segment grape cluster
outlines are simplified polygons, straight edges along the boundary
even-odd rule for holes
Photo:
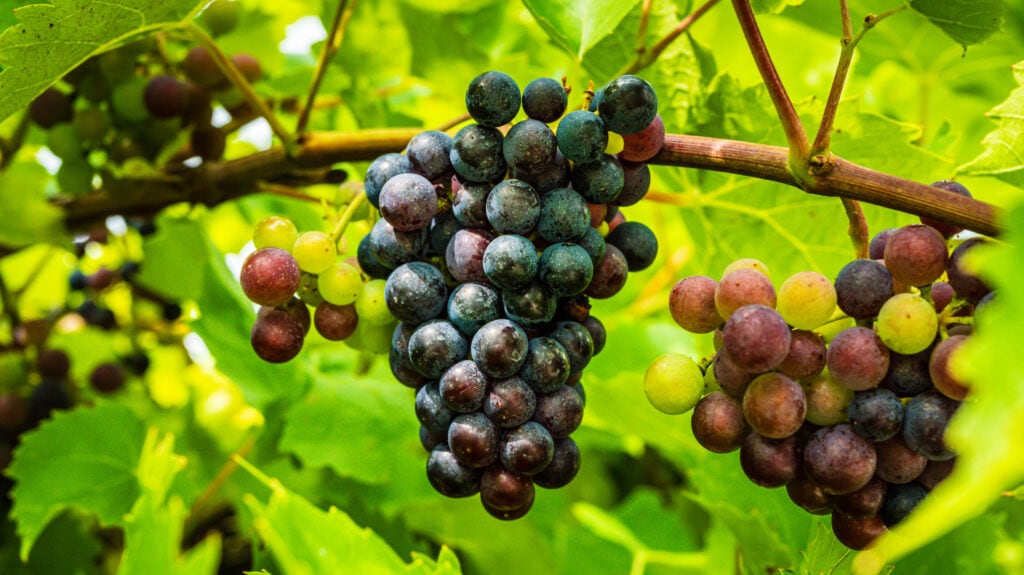
[[[815,271],[795,273],[775,289],[764,263],[741,259],[728,267],[719,281],[703,276],[684,277],[672,289],[668,306],[678,325],[693,333],[715,333],[715,355],[701,364],[679,354],[659,358],[648,370],[644,387],[653,406],[669,414],[692,410],[692,432],[699,443],[713,453],[738,451],[743,472],[756,484],[771,488],[785,486],[792,501],[812,514],[831,514],[833,531],[842,544],[859,550],[903,519],[952,468],[956,455],[942,439],[948,423],[970,390],[950,367],[959,348],[971,337],[973,313],[983,309],[994,293],[963,264],[967,253],[987,241],[979,237],[958,241],[949,239],[961,229],[931,222],[886,230],[873,237],[869,258],[854,260],[843,267],[833,281]],[[947,189],[963,186],[945,181],[932,184]]]
[[[427,478],[436,491],[453,498],[479,494],[484,508],[495,517],[508,520],[524,516],[534,503],[535,487],[558,488],[570,483],[578,471],[581,455],[571,435],[581,422],[585,398],[581,372],[605,343],[605,328],[590,312],[589,298],[609,298],[622,289],[629,272],[647,268],[655,258],[658,244],[651,230],[640,222],[627,222],[619,207],[635,204],[646,194],[651,178],[645,161],[658,152],[665,136],[653,88],[643,79],[625,75],[606,84],[594,109],[566,112],[569,90],[561,83],[544,77],[530,82],[522,92],[513,78],[494,70],[475,77],[466,91],[466,106],[474,121],[452,136],[440,131],[423,131],[412,139],[404,152],[381,155],[367,168],[365,195],[382,216],[359,246],[358,263],[369,275],[385,282],[383,294],[388,311],[401,322],[394,329],[388,357],[393,374],[401,383],[417,390],[415,404],[423,447],[428,451]],[[527,117],[511,125],[521,108]]]
[[[251,332],[251,344],[257,355],[264,360],[273,363],[287,362],[298,354],[311,327],[327,340],[344,341],[354,348],[385,352],[395,323],[384,304],[384,280],[367,280],[355,259],[341,259],[337,249],[337,241],[328,234],[317,230],[299,233],[293,221],[280,216],[268,216],[255,225],[253,240],[256,250],[247,256],[242,266],[239,279],[245,295],[260,307]]]

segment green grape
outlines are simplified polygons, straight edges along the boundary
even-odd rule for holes
[[[253,235],[253,241],[256,248],[275,247],[291,252],[298,236],[297,228],[293,222],[287,218],[280,216],[269,216],[260,221],[255,227]]]
[[[777,310],[786,322],[797,329],[812,330],[826,323],[834,313],[837,303],[836,291],[832,282],[820,273],[809,271],[795,273],[785,281],[779,289],[777,296]]]
[[[144,78],[138,77],[116,86],[113,90],[111,97],[111,108],[114,115],[117,119],[130,124],[143,123],[149,119],[150,115],[144,101],[144,95],[148,80]]]
[[[53,154],[64,160],[80,161],[82,159],[84,148],[82,140],[78,132],[72,124],[66,123],[62,123],[56,125],[48,131],[46,140],[47,146]]]
[[[360,324],[382,325],[392,323],[394,319],[386,304],[385,291],[386,280],[382,279],[374,279],[364,284],[361,292],[355,302],[356,312],[360,319]]]
[[[91,106],[77,111],[73,120],[73,124],[82,140],[91,144],[100,144],[104,139],[110,128],[110,121],[106,113],[98,107]]]
[[[320,273],[318,279],[318,289],[323,299],[332,304],[341,306],[354,303],[363,291],[363,281],[359,270],[355,266],[342,261],[333,263],[327,270]]]
[[[692,409],[700,398],[704,388],[704,376],[696,362],[682,354],[665,354],[654,360],[645,372],[644,381],[644,390],[648,400],[657,410],[670,415],[680,414]]]
[[[57,171],[56,175],[57,181],[64,193],[75,196],[84,194],[92,190],[92,182],[94,174],[93,168],[88,162],[83,159],[65,160]]]
[[[847,420],[847,408],[855,395],[853,390],[839,384],[826,371],[816,377],[805,389],[807,404],[806,418],[810,423],[821,426],[827,426],[841,423]]]
[[[298,235],[292,248],[292,253],[299,265],[301,270],[315,274],[321,273],[334,263],[337,255],[335,243],[328,234],[318,231],[307,231]]]
[[[390,321],[377,325],[363,321],[361,316],[352,335],[344,340],[345,344],[354,349],[377,354],[386,354],[390,350],[393,333],[397,324],[392,317]]]
[[[721,277],[724,277],[733,271],[740,269],[752,269],[761,273],[770,279],[771,278],[769,270],[766,264],[759,260],[754,258],[740,258],[727,265],[723,271]]]
[[[918,295],[910,293],[900,293],[887,300],[879,312],[876,324],[878,336],[889,349],[897,353],[908,355],[917,353],[927,348],[935,339],[938,326],[937,316],[931,303]]]
[[[203,22],[210,31],[213,36],[218,36],[232,31],[237,26],[240,15],[240,4],[233,0],[213,0],[202,13],[201,17]]]

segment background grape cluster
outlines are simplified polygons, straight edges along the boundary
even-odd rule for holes
[[[954,368],[957,349],[972,336],[974,314],[981,316],[995,293],[970,271],[970,252],[987,241],[979,237],[951,240],[961,229],[925,219],[923,223],[881,231],[870,241],[869,258],[851,260],[832,280],[814,271],[795,273],[775,288],[765,263],[750,259],[736,260],[719,279],[696,275],[679,280],[671,292],[669,308],[678,325],[693,333],[714,333],[716,354],[699,363],[685,356],[672,354],[654,360],[645,377],[645,390],[653,406],[669,414],[693,410],[691,424],[694,437],[705,448],[718,454],[739,450],[739,463],[750,481],[767,488],[785,487],[792,502],[812,514],[830,514],[836,538],[851,549],[862,549],[883,532],[901,521],[952,469],[956,455],[942,440],[947,424],[969,392]],[[953,181],[939,181],[932,185],[967,195],[967,190]]]

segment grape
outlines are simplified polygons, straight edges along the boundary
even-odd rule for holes
[[[316,307],[313,317],[313,323],[318,333],[326,339],[334,341],[340,341],[349,337],[356,329],[359,319],[354,305],[335,305],[326,301],[321,301]]]
[[[578,373],[588,364],[593,355],[594,344],[589,331],[578,322],[570,321],[562,321],[557,324],[548,336],[559,342],[567,352],[570,362],[570,373]]]
[[[798,329],[812,330],[826,323],[831,317],[836,307],[836,292],[831,280],[816,272],[806,271],[791,275],[780,287],[777,296],[777,310],[787,323]]]
[[[588,316],[582,323],[590,334],[593,342],[593,355],[596,356],[604,349],[607,335],[603,323],[597,318],[589,314]]]
[[[952,472],[956,462],[955,458],[941,461],[932,460],[928,460],[924,470],[916,479],[917,483],[928,490],[932,490]]]
[[[949,368],[953,356],[963,343],[967,340],[967,336],[961,335],[953,335],[939,343],[935,348],[931,356],[929,366],[929,372],[936,389],[948,397],[955,400],[962,400],[966,397],[968,390],[964,382],[954,375]]]
[[[943,237],[948,238],[960,232],[963,228],[952,224],[948,224],[922,215],[920,218],[921,223],[927,225],[936,229]],[[970,191],[964,186],[957,182],[949,180],[940,180],[930,184],[931,186],[969,198],[973,197]]]
[[[945,431],[950,419],[961,404],[932,389],[915,397],[906,404],[904,416],[903,437],[910,448],[931,460],[944,460],[953,458],[955,454],[946,446],[944,439]]]
[[[234,55],[230,58],[232,62],[249,83],[254,83],[260,80],[262,76],[262,68],[257,59],[253,55],[242,53]],[[229,106],[229,108],[234,108],[234,106]]]
[[[498,237],[491,241],[484,252],[482,260],[484,273],[493,284],[503,289],[512,290],[524,287],[532,281],[538,270],[538,257],[534,245],[526,238],[520,235],[512,234],[507,234]]]
[[[275,306],[283,304],[290,300],[298,288],[300,279],[300,269],[294,257],[287,252],[278,248],[262,248],[249,255],[244,262],[240,274],[240,284],[246,296],[255,303],[266,306]]]
[[[992,291],[988,285],[964,266],[963,257],[977,246],[984,245],[988,241],[981,238],[970,238],[959,245],[955,248],[949,258],[948,267],[948,278],[957,295],[973,303],[977,303],[987,294]]]
[[[929,284],[939,278],[945,270],[948,253],[945,241],[941,234],[930,226],[920,224],[906,226],[896,231],[887,241],[884,254],[885,265],[892,275],[893,279],[906,285],[921,286]]]
[[[670,293],[669,302],[669,310],[673,318],[680,327],[692,333],[708,333],[712,332],[722,325],[723,321],[715,306],[714,297],[718,282],[706,276],[690,276],[677,282]]]
[[[572,434],[580,425],[583,415],[583,403],[582,398],[572,387],[564,386],[553,392],[536,395],[536,404],[533,414],[532,419],[547,428],[553,438],[565,438]]]
[[[429,248],[425,254],[428,257],[439,256],[444,257],[448,244],[455,233],[463,228],[462,224],[455,218],[451,210],[440,211],[429,223],[429,229],[427,235]]]
[[[451,178],[454,173],[450,158],[451,154],[452,138],[445,133],[437,130],[431,130],[418,133],[409,141],[406,151],[409,164],[413,170],[431,182],[440,183]]]
[[[75,112],[73,124],[81,140],[95,147],[102,145],[110,128],[110,120],[107,114],[98,107],[94,106],[80,109]]]
[[[89,379],[91,387],[98,392],[105,394],[116,392],[124,386],[125,380],[125,376],[121,367],[112,363],[101,363],[94,368],[90,374]]]
[[[445,444],[441,444],[431,450],[426,469],[428,480],[435,490],[445,496],[455,498],[466,497],[476,494],[479,490],[482,470],[463,464]]]
[[[503,144],[503,156],[508,167],[519,172],[532,174],[540,172],[554,160],[557,144],[555,135],[545,123],[535,120],[529,119],[513,125],[506,135]]]
[[[553,160],[535,173],[529,173],[513,170],[512,177],[526,182],[533,186],[538,193],[543,194],[557,188],[564,188],[570,185],[571,179],[569,162],[561,152],[556,150]]]
[[[533,280],[530,284],[520,290],[504,290],[502,294],[502,302],[505,315],[511,320],[526,329],[537,329],[550,322],[553,318],[557,308],[557,298],[542,285],[539,280]]]
[[[549,393],[555,391],[565,384],[570,374],[570,363],[568,354],[563,346],[554,339],[547,337],[537,337],[529,340],[526,358],[519,375],[536,393]]]
[[[849,423],[855,432],[868,439],[877,442],[884,441],[891,438],[900,432],[903,421],[903,405],[898,396],[891,391],[883,388],[876,388],[856,392],[848,408]]]
[[[623,135],[628,135],[640,132],[653,122],[657,115],[658,101],[653,88],[647,81],[632,75],[623,75],[613,80],[603,87],[603,94],[598,105],[598,111],[610,130]]]
[[[465,100],[467,110],[476,122],[484,126],[497,127],[509,123],[519,111],[521,100],[520,89],[513,79],[504,73],[496,71],[489,71],[479,75],[472,80],[467,90]]]
[[[727,453],[738,449],[751,429],[744,416],[741,402],[721,391],[714,391],[697,401],[691,420],[691,427],[695,438],[702,447],[715,453]]]
[[[497,460],[499,456],[499,447],[500,431],[482,411],[466,414],[462,414],[455,417],[448,429],[448,445],[452,452],[460,462],[468,466],[476,468],[486,467]]]
[[[892,528],[905,518],[923,500],[927,493],[925,489],[915,483],[895,484],[890,486],[888,495],[879,515],[887,527]]]
[[[439,390],[444,404],[450,409],[459,413],[471,413],[482,408],[488,392],[489,379],[472,360],[465,359],[456,363],[445,372],[439,381]]]
[[[454,193],[453,198],[452,211],[456,219],[466,228],[480,228],[489,226],[486,215],[486,199],[491,189],[490,184],[467,182],[459,187]]]
[[[955,295],[955,291],[949,282],[942,281],[933,283],[929,291],[929,294],[936,312],[941,313],[949,304]]]
[[[809,477],[829,493],[839,495],[855,491],[865,486],[873,475],[876,465],[876,455],[873,444],[855,433],[849,424],[840,424],[816,430],[804,447],[803,461]]]
[[[657,254],[658,242],[652,231],[644,224],[637,222],[625,222],[610,232],[606,238],[607,243],[616,247],[621,251],[627,262],[629,272],[644,270],[652,264]]]
[[[697,404],[703,390],[703,374],[697,364],[690,358],[681,354],[665,354],[654,360],[647,369],[644,376],[644,392],[651,405],[663,413],[671,415],[683,413],[690,410]]]
[[[757,271],[747,268],[741,268],[729,272],[723,276],[716,289],[714,297],[716,309],[721,317],[726,321],[738,309],[746,305],[759,304],[773,309],[776,304],[776,293],[768,277]]]
[[[552,460],[554,453],[554,441],[547,429],[535,422],[530,421],[506,432],[501,442],[500,451],[500,458],[504,466],[510,471],[524,475],[535,475],[545,469]]]
[[[78,161],[65,160],[61,165],[56,174],[57,181],[63,191],[67,194],[73,196],[77,196],[85,194],[89,192],[93,189],[93,183],[94,171],[91,165],[85,160],[76,160]]]
[[[32,429],[36,427],[44,420],[49,418],[54,410],[66,410],[71,408],[73,404],[73,398],[60,380],[44,378],[33,390],[29,397],[28,414],[26,420],[25,429]]]
[[[426,178],[417,174],[398,174],[387,181],[383,186],[378,199],[380,206],[381,215],[397,230],[409,232],[425,228],[437,212],[437,196],[433,186]]]
[[[926,300],[918,295],[909,293],[901,293],[893,296],[884,304],[878,314],[876,325],[878,335],[888,348],[895,352],[908,355],[920,352],[928,347],[935,339],[938,327],[938,320],[933,306]]]
[[[286,311],[275,308],[264,308],[258,316],[253,325],[250,336],[251,344],[257,355],[265,361],[272,363],[284,363],[294,358],[301,350],[306,331],[305,326],[292,314]]]
[[[618,197],[624,187],[625,179],[624,172],[620,163],[614,156],[604,154],[595,160],[577,163],[573,168],[571,178],[573,188],[589,202],[602,204],[612,202]]]
[[[578,110],[566,114],[559,122],[556,133],[557,146],[565,158],[575,163],[583,163],[596,160],[602,157],[608,143],[608,129],[602,118],[588,111]]]
[[[737,399],[742,398],[746,388],[755,376],[737,364],[735,360],[730,357],[723,347],[716,355],[712,365],[713,373],[718,384],[724,392]]]
[[[831,517],[831,524],[833,532],[838,540],[845,546],[854,550],[862,550],[866,548],[877,538],[886,531],[886,526],[878,515],[865,519],[855,519],[849,518],[839,513],[833,513]]]
[[[807,409],[807,403],[803,388],[798,383],[781,373],[768,373],[755,378],[748,386],[743,396],[742,405],[744,416],[752,428],[762,436],[774,439],[780,439],[794,434],[802,425]]]
[[[546,193],[541,199],[540,212],[536,227],[539,235],[545,240],[552,243],[563,242],[570,242],[579,240],[589,228],[590,212],[586,201],[580,194],[573,190],[564,188],[557,188]]]
[[[268,247],[278,248],[290,252],[297,238],[298,233],[295,224],[289,219],[279,216],[270,216],[260,221],[255,227],[253,235],[253,242],[257,249]]]
[[[578,472],[580,465],[580,452],[574,440],[569,437],[554,439],[554,448],[551,462],[539,473],[533,476],[533,480],[536,485],[549,489],[556,489],[564,486],[571,482]]]
[[[440,394],[438,382],[432,381],[420,387],[417,391],[415,401],[415,412],[422,426],[432,433],[444,433],[452,423],[456,415],[443,401]]]
[[[506,319],[497,319],[486,324],[480,328],[472,338],[470,349],[472,358],[484,373],[492,377],[499,378],[509,377],[518,371],[524,362],[528,348],[528,338],[524,330],[513,322]]]
[[[929,362],[933,347],[930,346],[924,350],[915,354],[907,355],[890,352],[890,366],[885,376],[879,386],[890,390],[900,397],[913,397],[932,388],[933,384],[929,372]]]
[[[548,78],[537,78],[526,85],[522,93],[522,106],[523,110],[529,118],[546,123],[551,123],[559,119],[565,111],[568,100],[568,95],[564,86],[556,80]]]
[[[835,282],[838,307],[844,312],[855,319],[866,319],[876,316],[884,303],[893,295],[893,281],[889,270],[883,265],[873,260],[863,259],[857,259],[847,264],[840,271]]]
[[[376,158],[367,169],[364,183],[364,187],[367,198],[374,207],[379,208],[379,196],[384,185],[392,177],[413,171],[408,156],[396,153],[387,153]]]
[[[619,158],[633,162],[644,162],[654,157],[661,149],[664,143],[665,131],[664,124],[660,115],[656,115],[650,124],[638,133],[623,135],[624,146]]]
[[[204,10],[201,15],[202,20],[213,36],[219,36],[228,33],[235,29],[239,21],[241,9],[238,2],[234,0],[213,0]]]
[[[28,115],[31,120],[43,129],[50,129],[59,124],[71,121],[73,114],[73,104],[70,97],[55,87],[49,87],[33,100],[28,107]]]
[[[500,512],[513,511],[532,505],[535,495],[533,483],[527,476],[521,475],[507,469],[498,463],[484,470],[480,485],[480,496],[485,508],[491,513],[498,512],[499,518],[503,518]]]
[[[193,153],[203,159],[211,161],[220,159],[223,155],[226,147],[226,136],[220,129],[212,127],[196,127],[192,132],[190,136],[190,145]]]
[[[869,244],[869,258],[873,260],[883,260],[885,247],[889,239],[899,228],[888,228],[880,231],[873,236]]]
[[[448,319],[467,337],[472,337],[480,327],[490,321],[501,318],[501,309],[499,305],[499,294],[488,285],[475,282],[462,283],[453,290],[447,303],[447,311]]]
[[[755,258],[740,258],[732,262],[726,266],[721,274],[723,278],[734,271],[742,269],[747,269],[759,272],[766,278],[771,279],[770,271],[765,263]]]
[[[744,440],[740,448],[740,464],[744,472],[751,481],[760,486],[770,488],[780,487],[787,484],[796,477],[800,464],[800,452],[799,443],[795,437],[791,436],[781,439],[766,438],[755,432],[750,432]]]
[[[298,235],[292,249],[292,254],[299,267],[303,271],[315,274],[320,274],[329,268],[335,261],[337,252],[334,240],[328,234],[318,231],[307,231]]]
[[[539,260],[537,274],[542,284],[546,287],[556,296],[560,297],[574,295],[581,293],[589,286],[594,273],[592,260],[587,252],[578,245],[570,243],[556,243],[544,249]]]
[[[189,51],[182,62],[182,67],[187,77],[195,84],[202,88],[209,90],[215,90],[227,85],[227,80],[211,55],[203,46],[196,46]]]
[[[464,127],[457,132],[453,140],[450,161],[456,173],[463,182],[489,182],[501,180],[507,171],[507,165],[503,156],[503,136],[498,130],[478,124],[471,124]]]
[[[612,203],[618,206],[628,206],[636,204],[645,197],[649,189],[651,180],[650,170],[646,163],[642,162],[638,163],[621,160],[620,162],[623,172],[623,184],[621,192],[616,197]]]
[[[70,359],[65,351],[58,349],[44,349],[39,352],[36,361],[36,365],[39,372],[42,377],[60,380],[67,377],[70,369]]]
[[[265,307],[261,307],[257,313],[257,318],[273,309],[283,310],[287,313],[302,326],[304,335],[308,333],[311,326],[311,315],[305,304],[299,298],[292,298],[286,303],[275,308]]]
[[[872,330],[862,327],[852,327],[842,331],[832,340],[827,353],[827,366],[831,375],[838,383],[855,391],[865,390],[877,386],[882,380],[887,372],[889,364],[889,353],[882,341]]]
[[[803,473],[798,473],[786,486],[787,493],[791,501],[811,514],[821,515],[832,513],[832,497],[823,490]]]
[[[483,256],[489,244],[495,237],[489,230],[463,229],[456,232],[450,241],[445,254],[445,263],[450,274],[459,282],[486,282],[487,278],[483,268]]]
[[[753,373],[765,372],[778,366],[787,356],[791,340],[791,333],[785,322],[773,308],[762,305],[754,304],[739,308],[730,317],[723,328],[724,340],[724,347],[729,355],[739,367]]]
[[[875,516],[881,508],[886,498],[887,487],[886,482],[877,477],[873,477],[865,486],[853,492],[837,496],[833,500],[834,511],[852,519],[863,520]]]
[[[887,482],[897,484],[907,483],[913,481],[919,477],[928,463],[928,459],[922,455],[909,448],[902,435],[898,434],[889,439],[875,444],[877,459],[875,475]]]
[[[540,216],[541,210],[540,198],[536,191],[528,184],[519,180],[512,179],[502,181],[493,188],[487,197],[485,208],[488,221],[496,232],[507,234],[515,234],[526,235],[534,229]]]
[[[623,288],[628,278],[629,266],[625,256],[615,245],[607,244],[604,256],[594,269],[592,280],[585,293],[589,296],[596,299],[606,299],[612,297]]]
[[[340,261],[334,263],[320,274],[317,281],[318,290],[322,298],[332,304],[339,306],[347,305],[355,302],[362,290],[363,282],[358,268],[346,262]]]
[[[847,409],[854,396],[854,392],[836,382],[826,371],[812,380],[805,390],[807,405],[806,420],[816,425],[823,426],[838,424],[847,420]]]
[[[519,375],[492,382],[484,401],[483,411],[497,426],[506,429],[518,426],[529,420],[533,415],[536,406],[537,398],[535,393]]]
[[[55,126],[46,134],[46,142],[47,146],[54,155],[66,160],[82,163],[85,149],[84,143],[77,129],[69,123],[64,123]]]
[[[466,358],[468,354],[468,344],[466,340],[450,322],[443,320],[431,320],[422,324],[413,332],[408,341],[408,350],[411,364],[418,371],[429,378],[438,378],[446,371],[457,362]]]
[[[161,119],[168,119],[182,116],[186,108],[188,95],[185,84],[173,76],[158,75],[150,78],[144,89],[143,100],[149,115]]]
[[[779,364],[778,369],[793,378],[802,381],[811,381],[823,370],[826,364],[826,345],[823,337],[815,332],[797,329],[791,332],[790,348],[784,360]]]
[[[409,326],[403,323],[399,323],[393,328],[388,354],[389,368],[397,380],[405,386],[417,389],[431,380],[415,370],[409,358],[408,349],[408,340],[417,326]]]
[[[398,267],[387,279],[384,290],[384,296],[387,307],[391,314],[401,322],[416,325],[440,316],[445,309],[448,293],[444,278],[440,271],[428,264],[420,262],[411,262]]]
[[[360,318],[360,324],[366,324],[370,326],[382,326],[391,324],[395,318],[390,311],[387,301],[387,284],[385,280],[375,279],[365,283],[361,292],[354,304],[357,313]]]

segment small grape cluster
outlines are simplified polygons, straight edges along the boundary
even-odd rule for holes
[[[590,314],[589,298],[609,298],[623,288],[629,271],[643,270],[654,261],[658,246],[651,229],[638,222],[627,222],[619,207],[635,204],[646,195],[651,178],[646,162],[660,150],[665,135],[652,86],[636,76],[621,76],[604,86],[583,109],[566,113],[569,91],[561,82],[544,78],[531,81],[523,91],[509,75],[492,70],[473,79],[466,92],[466,106],[474,121],[451,136],[436,130],[416,134],[403,154],[384,154],[367,168],[365,195],[382,216],[359,246],[358,263],[371,276],[385,280],[384,297],[391,314],[401,322],[394,330],[389,356],[392,372],[402,384],[417,389],[415,405],[422,444],[430,454],[426,466],[428,480],[439,493],[454,498],[479,494],[485,510],[505,521],[525,516],[534,502],[535,486],[558,488],[570,483],[579,469],[580,453],[571,435],[580,424],[584,406],[582,371],[605,344],[604,325]],[[522,109],[527,117],[509,126]]]
[[[840,270],[834,282],[810,270],[794,274],[775,289],[763,262],[741,259],[728,267],[720,281],[699,275],[681,279],[671,291],[669,308],[678,325],[693,333],[715,333],[715,355],[701,366],[686,356],[662,356],[649,367],[644,386],[652,405],[670,414],[692,410],[692,434],[709,451],[724,454],[738,449],[742,470],[756,484],[771,488],[785,486],[792,501],[812,514],[831,514],[832,528],[840,543],[861,550],[888,528],[900,522],[952,468],[956,457],[942,438],[948,423],[970,390],[949,367],[973,329],[971,316],[989,302],[995,293],[962,264],[967,254],[987,240],[977,237],[954,243],[950,238],[962,230],[935,221],[884,230],[871,240],[869,258],[853,260]],[[961,185],[943,180],[932,185],[968,195]]]

